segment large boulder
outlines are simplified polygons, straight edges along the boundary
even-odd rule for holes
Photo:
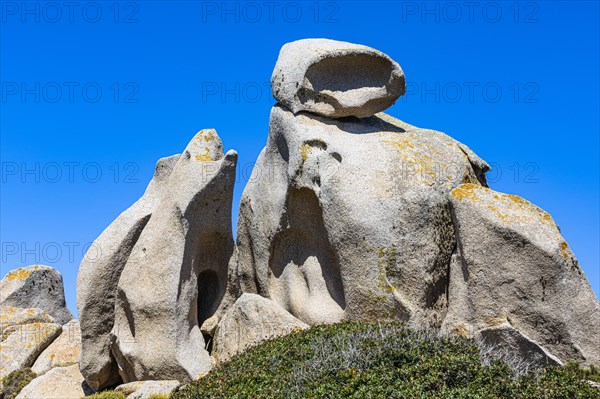
[[[451,192],[452,213],[457,236],[457,251],[450,266],[449,303],[448,313],[443,326],[445,331],[473,335],[490,335],[489,328],[505,320],[516,330],[536,343],[544,351],[563,361],[575,361],[585,364],[600,364],[600,305],[576,259],[550,214],[518,196],[499,193],[487,188],[465,183]],[[495,331],[496,341],[503,341]]]
[[[10,271],[0,282],[0,305],[4,306],[26,308],[37,308],[44,311],[56,319],[57,322],[62,324],[66,323],[73,318],[66,305],[64,293],[62,275],[58,271],[51,267],[42,265],[33,265]]]
[[[66,367],[57,367],[38,377],[33,380],[21,390],[16,399],[79,399],[93,392],[87,385],[82,374],[80,372],[77,364]]]
[[[371,116],[390,107],[405,91],[405,80],[403,71],[397,63],[384,53],[366,46],[346,42],[324,39],[304,39],[285,44],[281,50],[271,80],[271,85],[275,99],[295,113],[306,111],[333,118],[350,116],[363,117]]]
[[[92,388],[96,390],[121,382],[118,370],[118,366],[110,350],[111,342],[110,332],[114,326],[114,306],[117,283],[123,269],[131,254],[137,240],[163,195],[164,188],[179,155],[160,159],[157,163],[154,175],[143,196],[109,225],[95,241],[82,260],[77,279],[77,303],[82,335],[82,346],[80,363],[81,371]]]
[[[70,322],[62,326],[62,332],[39,356],[31,368],[36,374],[42,374],[55,367],[72,365],[79,361],[81,344],[81,336],[80,325],[77,320],[71,320]]]
[[[244,351],[264,341],[289,334],[292,330],[304,329],[310,327],[296,318],[276,303],[259,295],[244,293],[235,303],[219,322],[214,339],[214,349],[212,354],[217,362],[223,362]]]
[[[5,338],[0,344],[0,381],[13,371],[24,368],[31,367],[36,359],[51,343],[61,332],[61,327],[59,324],[35,322],[32,323],[20,325]]]
[[[366,320],[399,319],[420,325],[439,326],[445,314],[448,265],[455,245],[455,240],[449,203],[449,192],[464,182],[484,184],[488,165],[464,145],[440,132],[415,127],[382,113],[363,119],[329,119],[305,113],[295,115],[283,106],[277,105],[271,111],[269,136],[242,196],[238,224],[239,278],[244,292],[256,293],[274,301],[300,320],[310,325],[335,322],[344,319]]]
[[[210,369],[212,364],[201,329],[204,321],[224,311],[235,299],[233,274],[235,262],[235,253],[231,227],[231,208],[237,158],[235,150],[224,155],[221,140],[213,129],[206,129],[198,133],[191,141],[175,165],[164,190],[164,195],[140,235],[122,272],[118,283],[115,306],[115,322],[112,332],[114,343],[112,347],[124,382],[143,380],[175,380],[186,382],[196,378]]]

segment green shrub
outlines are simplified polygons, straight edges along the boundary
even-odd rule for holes
[[[16,370],[8,374],[3,380],[3,394],[4,399],[14,399],[24,387],[32,381],[37,375],[29,368],[24,368],[22,369]]]
[[[566,368],[551,368],[519,376],[503,361],[488,358],[482,359],[479,348],[470,340],[458,337],[439,338],[430,333],[413,331],[397,323],[373,324],[345,322],[335,325],[321,326],[291,334],[262,344],[221,365],[207,375],[172,395],[172,399],[228,398],[463,398],[600,398],[600,392],[581,379],[581,372]]]
[[[125,399],[126,395],[121,392],[115,391],[103,391],[90,396],[86,396],[86,398],[84,399]]]
[[[579,377],[580,379],[592,381],[600,383],[600,369],[592,365],[589,369],[582,368],[578,363],[572,362],[568,362],[565,367],[569,372]]]
[[[148,399],[168,399],[168,395],[164,394],[153,394],[149,396]]]

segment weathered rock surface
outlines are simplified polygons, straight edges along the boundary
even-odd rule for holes
[[[234,301],[233,286],[232,273],[235,263],[234,243],[231,230],[231,205],[237,157],[237,153],[231,150],[224,156],[221,141],[213,129],[207,129],[198,133],[189,144],[175,165],[165,188],[165,193],[149,221],[142,231],[120,276],[115,305],[115,326],[112,331],[114,342],[112,349],[119,365],[121,376],[124,382],[143,380],[176,380],[187,383],[213,367],[200,327],[206,319],[218,314]]]
[[[449,204],[449,192],[465,181],[485,184],[486,163],[465,146],[445,134],[412,126],[384,114],[363,119],[333,120],[305,113],[295,114],[276,104],[271,113],[269,137],[242,196],[238,224],[239,275],[243,291],[258,294],[271,299],[302,321],[312,325],[335,322],[344,319],[371,320],[388,318],[439,326],[445,314],[447,271],[455,240]]]
[[[76,320],[72,320],[62,327],[62,332],[39,356],[31,368],[36,374],[41,374],[55,367],[71,365],[79,361],[81,342],[81,334],[79,322]]]
[[[518,196],[499,193],[477,185],[464,184],[451,192],[452,213],[457,235],[457,253],[450,267],[449,298],[448,314],[443,327],[447,331],[469,334],[487,330],[499,320],[508,320],[514,329],[533,340],[544,350],[564,362],[572,360],[585,364],[600,364],[600,305],[572,252],[549,214]]]
[[[66,323],[73,318],[66,305],[64,294],[62,275],[58,271],[51,267],[42,265],[33,265],[10,271],[0,282],[0,305],[4,306],[26,308],[37,308],[41,309],[55,318],[57,322],[62,324]]]
[[[50,344],[61,332],[61,326],[57,324],[36,322],[27,324],[19,325],[17,329],[11,332],[0,344],[0,381],[13,371],[27,367],[31,367],[36,359]]]
[[[498,320],[500,324],[490,326],[478,331],[476,334],[477,341],[488,347],[493,348],[493,351],[510,357],[513,362],[517,360],[522,364],[526,364],[529,369],[533,369],[545,367],[551,365],[562,365],[561,361],[548,352],[536,342],[524,334],[517,330],[506,320]]]
[[[34,323],[55,323],[55,319],[42,310],[35,308],[22,308],[7,306],[0,306],[0,341],[4,340],[10,333],[15,332],[19,325]]]
[[[304,39],[285,44],[281,50],[271,80],[271,85],[275,99],[296,114],[301,111],[307,111],[328,117],[337,118],[349,116],[364,117],[371,116],[390,107],[405,91],[404,73],[398,64],[385,54],[370,47],[351,43],[325,39]]]
[[[80,364],[81,370],[90,386],[96,390],[121,382],[117,364],[110,351],[111,341],[110,332],[114,326],[114,306],[117,283],[123,269],[142,231],[162,197],[166,183],[180,155],[160,159],[157,163],[154,175],[143,196],[109,225],[95,241],[81,261],[77,282],[77,303],[83,339]]]
[[[82,374],[80,373],[78,365],[73,365],[66,367],[57,367],[36,378],[23,388],[16,399],[79,399],[92,393],[91,389],[87,385]]]
[[[219,322],[215,336],[213,355],[217,362],[224,362],[247,349],[264,341],[289,334],[292,330],[309,328],[309,326],[296,318],[276,303],[259,295],[244,293],[235,303]]]
[[[177,388],[181,384],[175,380],[165,380],[161,381],[139,381],[123,384],[115,388],[116,391],[121,392],[129,399],[147,399],[154,395],[163,395],[167,396]]]

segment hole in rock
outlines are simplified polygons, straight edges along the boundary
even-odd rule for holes
[[[228,234],[216,232],[205,232],[199,235],[199,241],[197,253],[194,262],[197,266],[198,273],[197,282],[198,291],[197,304],[197,310],[198,326],[202,326],[205,321],[212,316],[218,308],[226,292],[226,288],[228,265],[233,249],[233,242],[231,238]],[[208,334],[204,334],[205,341],[209,350],[212,345],[212,337]]]
[[[391,62],[385,58],[362,54],[353,54],[326,58],[310,67],[306,73],[306,78],[312,86],[314,92],[320,92],[325,90],[345,92],[346,91],[364,88],[373,88],[384,87],[390,80],[391,75],[394,68]]]
[[[221,297],[220,282],[217,273],[211,270],[202,271],[198,276],[198,325],[201,326],[214,312],[218,306]]]

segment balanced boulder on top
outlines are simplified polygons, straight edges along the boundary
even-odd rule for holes
[[[271,80],[272,91],[276,100],[287,107],[295,114],[301,111],[307,111],[328,117],[337,118],[349,116],[364,117],[371,116],[390,107],[405,91],[404,73],[398,64],[387,55],[370,47],[346,42],[324,39],[304,39],[285,44],[281,50]]]

